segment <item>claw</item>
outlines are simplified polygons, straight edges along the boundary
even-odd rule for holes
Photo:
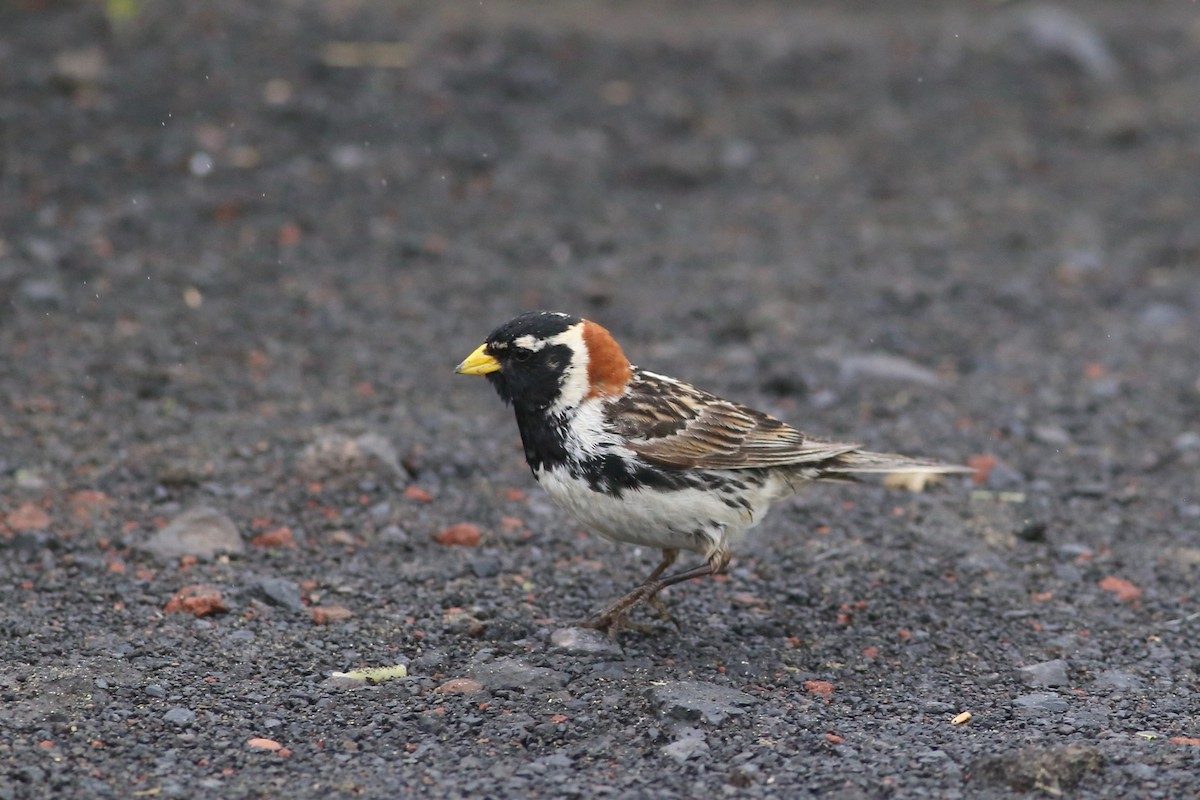
[[[682,631],[681,626],[677,619],[673,617],[668,610],[666,604],[659,595],[656,593],[647,598],[646,602],[650,604],[658,614],[660,618],[674,626],[677,631]]]
[[[621,630],[630,629],[644,633],[654,633],[655,629],[629,621],[629,613],[641,603],[649,603],[661,618],[672,623],[678,631],[682,628],[668,611],[659,594],[665,588],[694,578],[720,573],[728,563],[729,557],[727,551],[720,551],[706,564],[700,567],[663,578],[662,574],[675,560],[678,550],[664,550],[662,561],[642,584],[616,601],[593,619],[576,624],[580,626],[605,631],[611,639],[616,640]]]

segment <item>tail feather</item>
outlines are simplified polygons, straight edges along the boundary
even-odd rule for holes
[[[878,453],[867,451],[852,451],[837,456],[822,465],[822,471],[829,474],[833,477],[858,473],[873,473],[894,474],[898,473],[959,474],[972,473],[973,469],[966,466],[949,464],[932,460],[916,458],[895,454]]]

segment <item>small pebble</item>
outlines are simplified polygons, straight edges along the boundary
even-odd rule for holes
[[[1029,685],[1039,687],[1063,687],[1069,685],[1068,662],[1062,659],[1057,659],[1026,666],[1019,669],[1019,673],[1023,681]]]
[[[1056,694],[1040,692],[1018,696],[1012,701],[1018,712],[1028,715],[1040,715],[1057,714],[1067,711],[1070,706],[1068,701]]]
[[[618,656],[622,654],[621,646],[602,632],[591,628],[569,627],[554,630],[551,635],[550,642],[552,648],[574,655],[586,655],[601,654],[609,656]]]
[[[182,727],[190,724],[196,720],[196,713],[192,710],[180,707],[176,707],[167,711],[163,717],[164,721]]]
[[[661,749],[662,753],[680,763],[707,755],[710,749],[703,731],[691,727],[682,729],[678,739],[666,745]]]

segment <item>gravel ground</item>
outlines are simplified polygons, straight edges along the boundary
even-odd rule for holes
[[[1200,491],[1200,11],[1194,3],[1089,1],[1059,7],[987,2],[385,2],[381,0],[106,4],[26,1],[0,4],[0,798],[468,796],[1200,797]],[[682,629],[607,642],[568,626],[643,577],[658,554],[606,545],[556,510],[528,477],[511,417],[484,383],[455,377],[451,369],[499,321],[539,306],[584,314],[613,329],[634,361],[762,408],[816,433],[972,464],[980,471],[915,495],[873,485],[820,487],[781,507],[740,546],[728,577],[673,588],[668,599]],[[408,677],[365,682],[333,673],[399,665]]]

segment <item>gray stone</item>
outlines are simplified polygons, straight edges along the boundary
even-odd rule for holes
[[[649,696],[660,713],[684,721],[693,722],[702,720],[710,724],[719,725],[730,717],[745,713],[744,708],[760,702],[757,698],[734,689],[709,683],[694,681],[677,681],[653,687],[649,690]]]
[[[983,785],[1005,785],[1019,792],[1031,792],[1037,789],[1039,795],[1058,797],[1065,795],[1087,775],[1101,770],[1105,764],[1104,756],[1095,748],[1076,745],[1067,745],[1048,749],[1032,748],[978,758],[970,764],[970,770]]]
[[[383,528],[380,532],[379,537],[381,541],[391,545],[406,545],[410,540],[410,535],[405,529],[395,524],[391,524]]]
[[[707,755],[709,751],[704,732],[698,729],[689,727],[681,730],[678,739],[664,746],[661,750],[664,755],[682,763],[691,759]]]
[[[864,378],[917,384],[937,388],[945,384],[937,373],[906,358],[886,353],[845,354],[837,359],[840,380],[850,382]]]
[[[985,484],[987,488],[996,490],[1013,489],[1025,484],[1025,477],[1017,470],[1002,461],[997,461],[988,472]]]
[[[623,654],[619,644],[598,630],[589,628],[570,627],[553,630],[550,641],[552,648],[574,655],[601,655],[610,656]]]
[[[1056,694],[1051,693],[1039,692],[1019,696],[1013,699],[1013,704],[1018,712],[1028,716],[1040,715],[1057,714],[1067,711],[1070,706],[1067,700]]]
[[[531,666],[513,657],[497,659],[476,667],[472,676],[488,690],[504,689],[526,691],[551,691],[563,688],[571,678],[567,673],[546,668]]]
[[[1066,430],[1058,426],[1047,424],[1037,425],[1032,427],[1033,438],[1037,441],[1044,444],[1063,447],[1069,445],[1072,441],[1071,436]]]
[[[65,304],[67,296],[65,290],[57,279],[30,279],[23,282],[18,289],[18,302],[27,306],[42,309],[59,308]]]
[[[1153,303],[1144,308],[1139,314],[1137,320],[1138,325],[1144,330],[1151,331],[1164,331],[1176,328],[1182,328],[1189,319],[1188,314],[1177,305],[1166,303]]]
[[[403,478],[406,474],[399,462],[398,454],[395,448],[386,437],[375,433],[367,433],[353,438],[337,433],[326,432],[318,435],[302,452],[299,464],[301,472],[311,479],[324,479],[378,473],[383,466],[396,477]]]
[[[246,588],[248,593],[253,597],[273,606],[285,608],[296,611],[304,611],[306,607],[302,599],[300,588],[295,582],[281,578],[269,577],[261,577],[248,584]]]
[[[1158,773],[1158,768],[1151,764],[1137,763],[1125,765],[1125,770],[1135,781],[1145,781],[1154,780]]]
[[[1030,44],[1044,55],[1064,59],[1071,63],[1084,74],[1102,83],[1109,83],[1120,77],[1122,69],[1099,30],[1082,17],[1060,7],[1051,5],[1040,5],[1021,10],[1017,18],[1017,29]]]
[[[492,556],[482,555],[471,559],[469,563],[472,573],[479,578],[492,578],[497,576],[500,572],[500,563],[498,559]]]
[[[176,707],[167,711],[163,717],[164,721],[179,726],[185,726],[190,724],[196,720],[196,713],[192,710],[180,707]]]
[[[1144,687],[1144,681],[1139,677],[1131,673],[1116,669],[1101,671],[1095,678],[1095,687],[1109,689],[1122,692],[1139,691]]]
[[[1026,666],[1019,669],[1020,676],[1027,685],[1038,687],[1063,687],[1069,685],[1068,662],[1062,659],[1056,659]]]
[[[1192,431],[1188,431],[1180,434],[1173,440],[1173,446],[1176,450],[1183,451],[1200,450],[1200,433]]]
[[[245,545],[235,523],[226,515],[209,507],[197,507],[182,513],[141,545],[141,549],[166,562],[187,555],[210,559],[223,552],[235,554],[244,552]]]

